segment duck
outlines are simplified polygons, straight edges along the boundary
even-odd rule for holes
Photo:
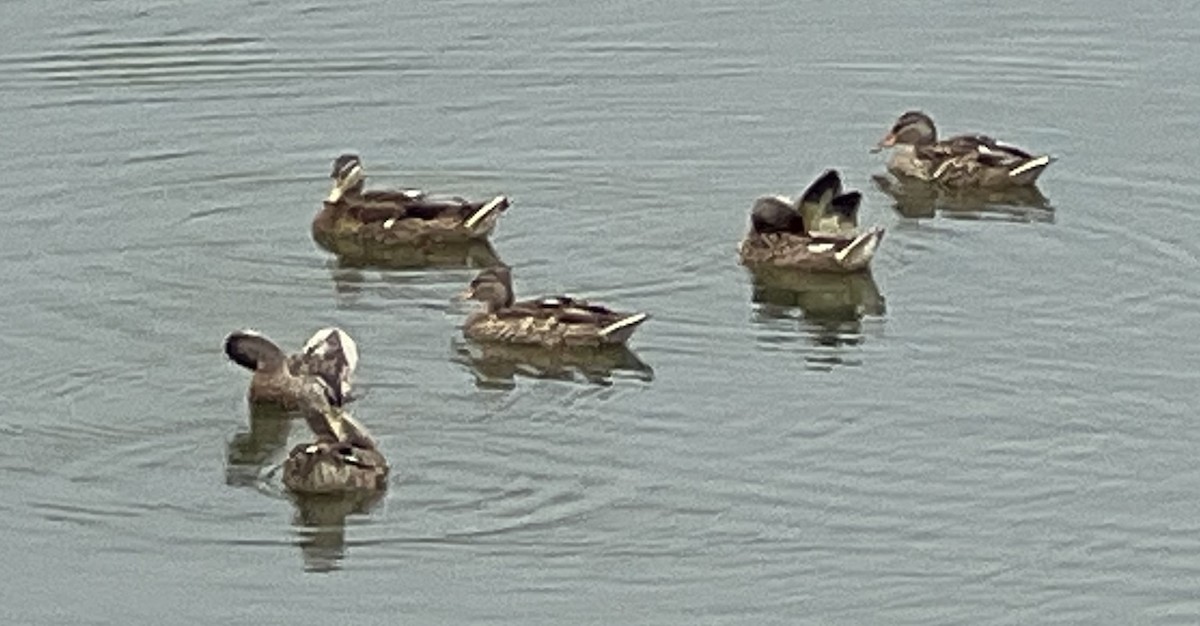
[[[468,316],[462,327],[464,337],[477,341],[541,346],[547,348],[598,348],[625,344],[639,326],[650,317],[647,313],[617,311],[570,296],[547,296],[531,300],[515,301],[510,267],[499,265],[482,270],[459,295],[460,299],[478,300],[483,306]]]
[[[253,372],[247,395],[251,405],[276,405],[291,411],[302,407],[302,401],[308,389],[314,385],[321,390],[326,406],[341,407],[350,400],[351,378],[359,360],[357,344],[346,331],[333,326],[317,330],[296,354],[287,354],[275,343],[259,332],[247,329],[233,332],[224,339],[224,352],[231,361]]]
[[[860,192],[843,190],[842,180],[838,170],[830,169],[817,178],[799,197],[794,200],[784,196],[764,196],[757,199],[751,210],[751,225],[739,248],[740,259],[747,267],[779,267],[812,272],[849,273],[867,269],[885,233],[884,229],[876,227],[860,232],[857,223],[857,213],[862,197]]]
[[[282,464],[282,482],[290,492],[302,495],[320,495],[370,492],[386,489],[389,470],[388,462],[365,427],[341,407],[331,406],[326,400],[324,387],[315,380],[310,379],[298,386],[295,398],[299,409],[316,438],[312,441],[295,445]]]
[[[494,231],[499,218],[510,205],[508,196],[499,195],[485,201],[471,201],[458,197],[433,196],[421,190],[364,190],[366,176],[359,155],[346,153],[335,158],[330,176],[334,185],[312,223],[313,238],[326,248],[345,238],[373,244],[414,244],[426,242],[465,242],[486,238]]]
[[[981,134],[964,134],[940,140],[932,118],[921,110],[910,110],[900,116],[889,131],[871,151],[876,152],[889,148],[893,150],[887,165],[889,171],[897,176],[912,178],[953,188],[1001,189],[1033,185],[1055,158],[1048,155],[1035,155],[1022,149]]]

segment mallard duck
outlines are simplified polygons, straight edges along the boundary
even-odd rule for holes
[[[374,440],[362,425],[339,407],[331,406],[326,400],[323,386],[312,379],[300,386],[296,399],[302,414],[316,437],[315,441],[296,445],[283,463],[282,482],[290,491],[301,494],[330,494],[385,489],[389,469],[387,461],[379,451]]]
[[[510,200],[503,194],[486,201],[475,202],[456,197],[436,197],[419,190],[364,191],[365,176],[360,158],[353,154],[343,154],[335,159],[331,175],[333,187],[312,225],[314,239],[328,248],[338,239],[349,238],[373,243],[394,244],[410,244],[427,241],[464,241],[485,238],[493,231],[500,216],[509,206]]]
[[[481,310],[473,312],[463,324],[463,336],[474,340],[536,345],[547,347],[597,347],[625,343],[641,323],[649,318],[649,314],[619,312],[569,296],[544,297],[532,300],[515,301],[512,287],[511,270],[505,265],[482,270],[459,297],[481,301],[483,305]]]
[[[862,197],[858,191],[843,192],[841,178],[836,170],[827,170],[794,201],[782,196],[768,196],[757,199],[751,211],[751,228],[743,240],[739,249],[741,261],[748,266],[776,266],[816,272],[852,272],[867,269],[884,234],[883,228],[874,228],[862,233],[857,232],[857,211]]]
[[[300,352],[288,355],[276,344],[256,331],[244,330],[233,332],[224,340],[224,351],[230,360],[254,372],[249,387],[248,396],[251,403],[272,403],[291,409],[301,408],[301,399],[312,384],[318,385],[328,405],[341,406],[348,400],[351,384],[351,377],[358,361],[358,351],[355,341],[343,330],[333,327],[320,329],[305,343]]]
[[[925,113],[914,110],[903,113],[873,151],[877,152],[886,148],[893,149],[887,168],[894,174],[957,188],[1000,188],[1033,185],[1041,174],[1056,159],[1047,155],[1035,156],[1017,147],[1003,143],[984,135],[960,135],[939,141],[933,120]]]

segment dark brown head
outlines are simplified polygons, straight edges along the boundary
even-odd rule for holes
[[[325,202],[336,204],[345,194],[352,192],[361,192],[365,177],[361,161],[357,155],[351,154],[342,154],[334,160],[330,177],[333,181],[333,187]]]
[[[499,265],[481,271],[471,282],[468,287],[460,296],[465,299],[473,299],[482,302],[490,313],[513,305],[514,301],[511,278],[511,270],[507,266]]]
[[[917,110],[912,110],[904,113],[898,118],[888,133],[876,146],[876,151],[897,145],[919,145],[935,143],[937,139],[936,128],[932,119],[926,114]]]

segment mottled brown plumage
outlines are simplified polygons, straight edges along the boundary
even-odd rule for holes
[[[892,154],[888,162],[888,168],[894,175],[909,177],[953,188],[984,188],[995,189],[1033,185],[1054,159],[1047,155],[1036,156],[1014,146],[1000,142],[986,135],[970,134],[938,140],[936,127],[928,115],[920,111],[908,111],[901,115],[887,134],[876,146],[875,151],[892,148]]]
[[[299,444],[293,448],[283,465],[283,484],[290,490],[297,493],[322,494],[386,489],[389,467],[386,460],[378,450],[346,442],[317,441],[306,444]]]
[[[860,234],[857,229],[857,211],[862,196],[857,192],[843,192],[840,175],[834,170],[828,170],[815,181],[794,201],[782,196],[768,196],[757,199],[751,211],[751,227],[738,249],[741,262],[749,267],[764,266],[782,267],[813,272],[847,273],[867,269],[884,234],[883,228],[873,228]]]
[[[513,294],[510,269],[504,265],[482,270],[461,297],[478,300],[483,303],[482,309],[471,314],[463,325],[463,336],[473,340],[535,345],[547,347],[595,347],[625,343],[641,323],[648,319],[648,314],[621,312],[568,296],[544,297],[532,300],[516,301]]]
[[[375,441],[360,423],[339,407],[330,406],[323,398],[318,387],[310,385],[302,388],[296,399],[299,409],[315,436],[314,442],[295,445],[283,465],[282,483],[291,491],[303,494],[326,494],[385,489],[389,469],[387,461],[378,450]]]
[[[333,188],[312,223],[313,238],[328,249],[333,242],[348,238],[357,239],[370,244],[401,245],[426,241],[459,242],[485,238],[493,231],[501,214],[507,209],[510,203],[506,196],[497,196],[485,201],[469,201],[462,198],[433,196],[418,190],[364,190],[365,176],[359,156],[344,153],[335,160],[332,173]]]

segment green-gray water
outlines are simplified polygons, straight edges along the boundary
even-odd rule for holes
[[[1,397],[3,610],[9,624],[441,623],[1190,624],[1200,621],[1200,436],[1195,429],[1200,176],[1191,157],[1200,108],[1200,15],[1191,3],[1052,2],[1026,8],[995,3],[600,2],[288,3],[9,1],[0,8],[4,203]],[[492,242],[525,296],[565,291],[655,315],[633,338],[633,366],[539,378],[522,366],[473,367],[455,328],[469,309],[450,300],[474,274],[470,269],[381,270],[338,262],[311,242],[308,224],[328,186],[329,161],[347,149],[361,153],[374,185],[406,185],[473,196],[505,192],[515,200]],[[225,361],[219,345],[227,331],[250,326],[291,347],[330,323],[347,328],[363,350],[355,415],[371,427],[394,464],[390,492],[366,515],[297,510],[269,471],[227,461],[252,452],[244,396],[248,373]],[[1040,185],[1054,212],[903,218],[871,183],[883,160],[867,152],[902,110],[927,109],[945,132],[981,131],[1059,157]],[[866,194],[861,221],[888,228],[870,283],[819,285],[809,291],[757,289],[734,255],[754,196],[796,192],[831,165]],[[264,440],[302,441],[301,425],[257,423]]]

